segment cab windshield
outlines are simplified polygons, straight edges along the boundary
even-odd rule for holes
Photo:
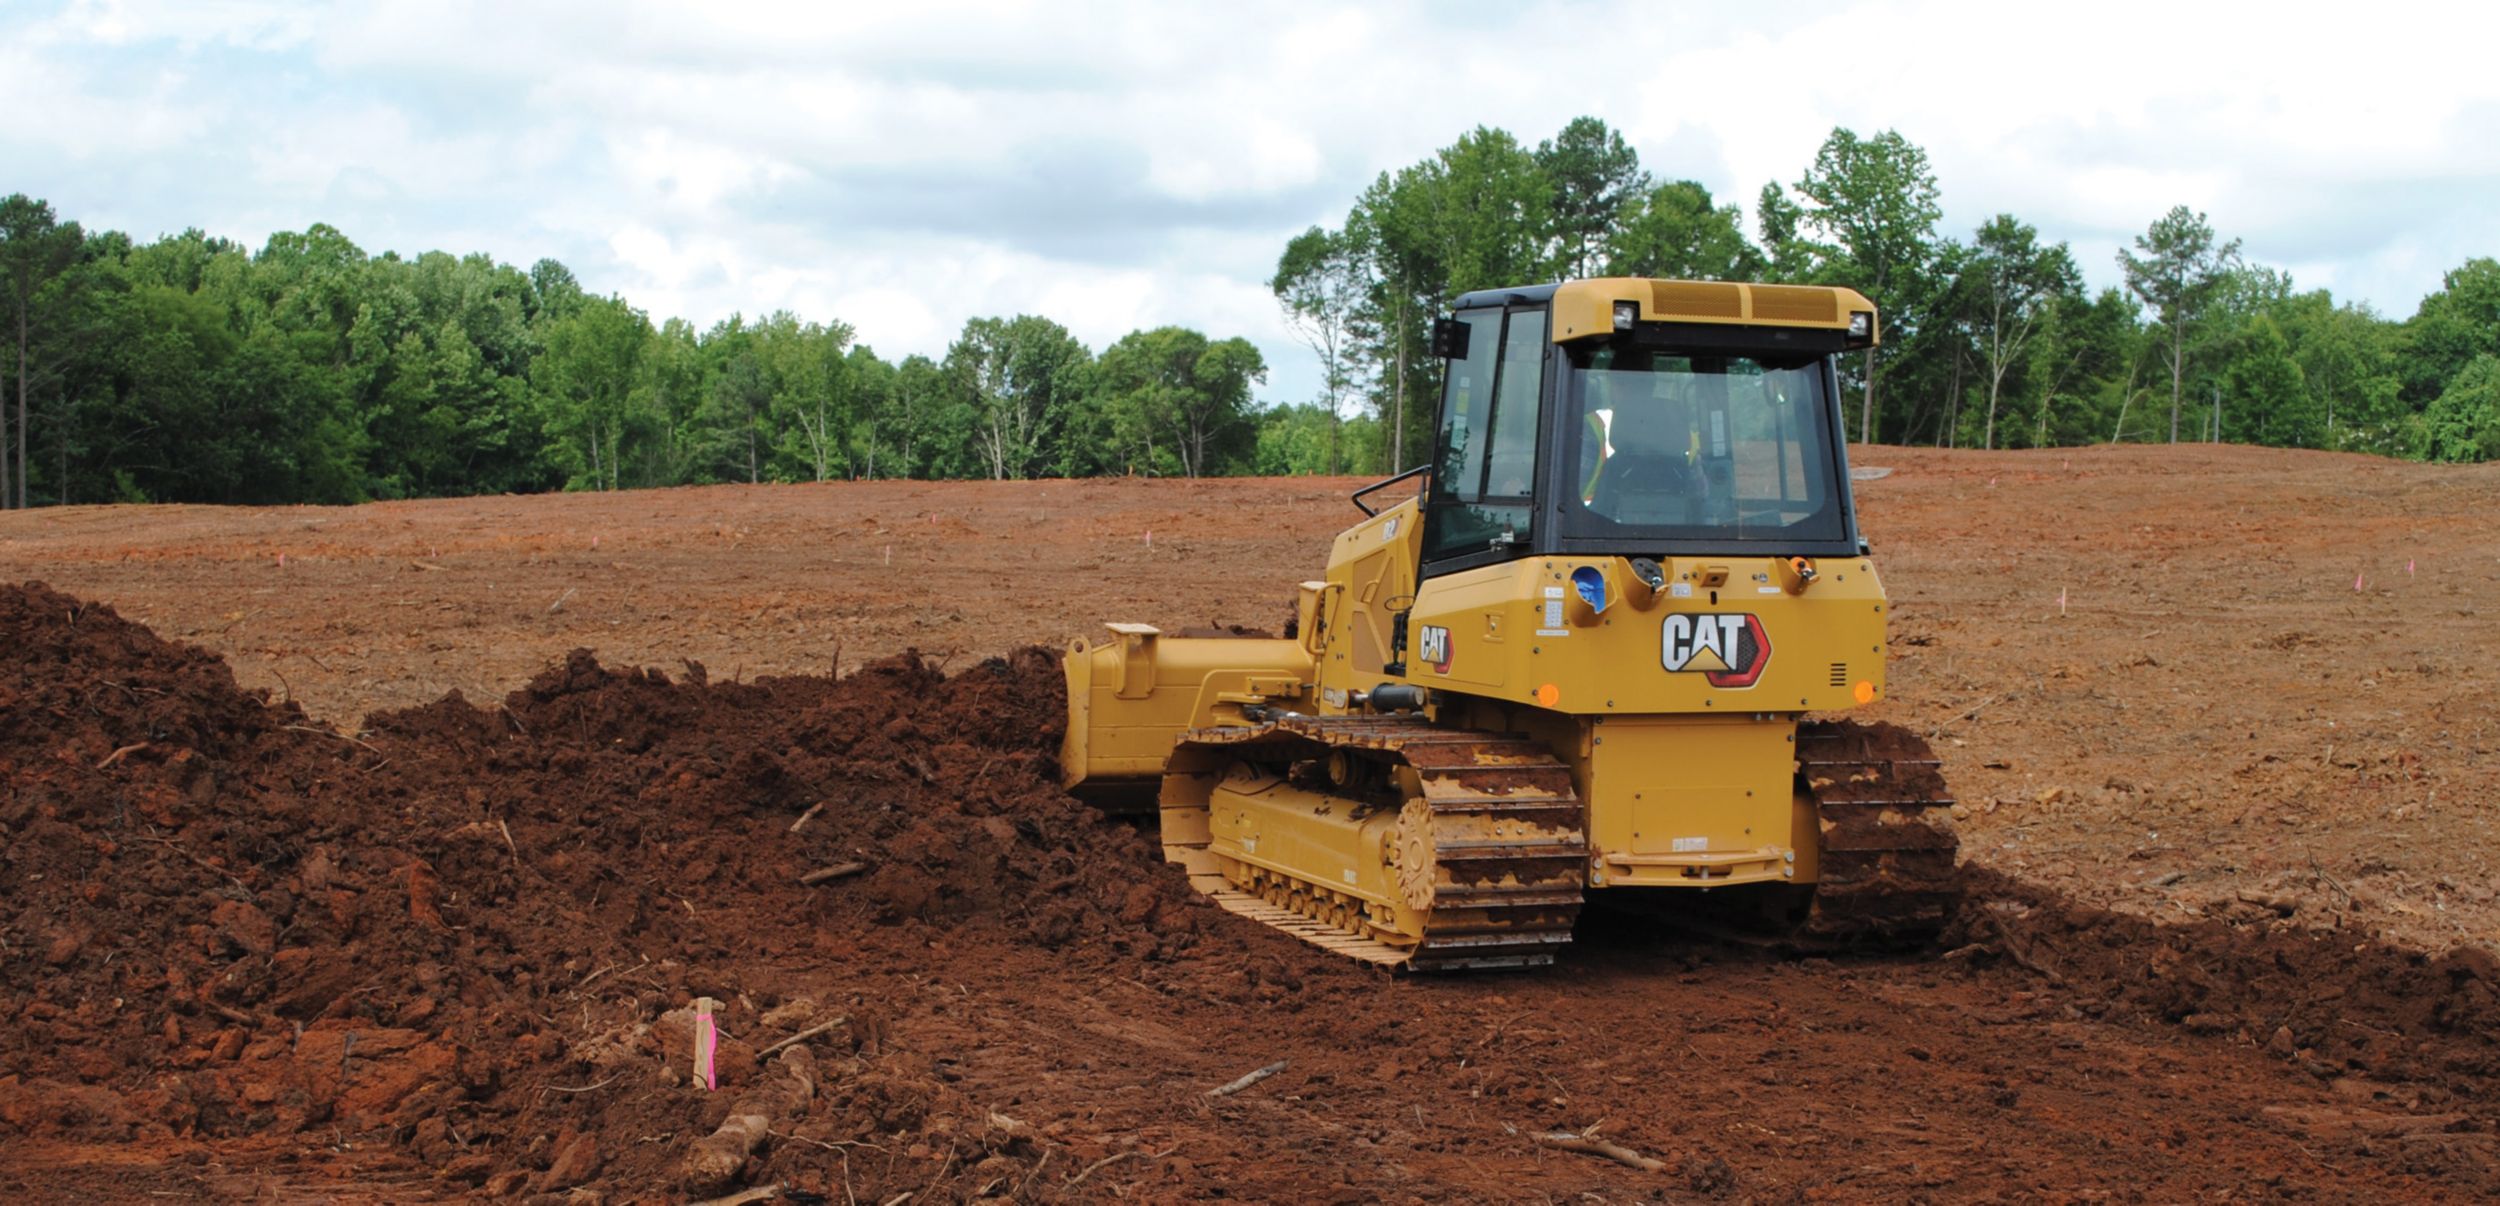
[[[1825,375],[1819,358],[1767,359],[1602,344],[1573,350],[1565,387],[1564,466],[1571,474],[1561,509],[1566,537],[1623,540],[1836,541],[1847,535],[1836,483]]]

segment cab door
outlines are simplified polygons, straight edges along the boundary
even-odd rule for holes
[[[1548,309],[1536,306],[1460,311],[1454,321],[1466,330],[1466,354],[1449,360],[1425,518],[1421,576],[1429,577],[1526,555],[1534,538],[1541,461],[1539,443],[1550,392]]]

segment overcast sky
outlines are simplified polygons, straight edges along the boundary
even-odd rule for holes
[[[273,231],[331,222],[370,252],[483,251],[517,264],[558,257],[592,290],[701,323],[781,308],[849,323],[884,356],[940,352],[967,317],[1036,311],[1098,348],[1135,328],[1176,323],[1259,341],[1274,368],[1265,399],[1307,398],[1316,376],[1262,284],[1288,236],[1313,223],[1334,224],[1373,176],[1422,158],[1477,123],[1505,127],[1531,145],[1582,113],[1622,129],[1655,174],[1694,179],[1748,209],[1763,182],[1795,180],[1831,128],[1897,129],[1930,152],[1952,235],[2006,211],[2071,244],[2092,284],[2115,284],[2114,250],[2174,203],[2198,208],[2252,257],[2400,318],[2468,256],[2500,254],[2500,10],[2480,4],[1918,3],[1405,4],[733,3],[366,1],[333,7],[238,0],[0,0],[0,189],[48,198],[66,217],[146,239],[194,225],[256,247]]]

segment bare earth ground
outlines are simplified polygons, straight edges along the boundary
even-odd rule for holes
[[[1064,1140],[1071,1160],[1139,1152],[1072,1186],[1062,1164],[994,1194],[1261,1199],[1900,1198],[2474,1197],[2500,1189],[2484,1086],[2492,1054],[2372,1069],[2315,1057],[2310,1027],[2388,1027],[2379,1013],[2287,998],[2261,1009],[2128,1009],[2101,983],[2119,964],[2046,943],[2002,957],[1781,962],[1600,921],[1560,969],[1536,976],[1408,984],[1341,969],[1288,940],[1239,937],[1259,971],[1101,976],[877,930],[875,960],[833,972],[798,951],[746,972],[783,995],[825,978],[887,999],[923,1060],[943,1051],[955,1088]],[[2499,794],[2492,603],[2500,568],[2500,468],[2438,468],[2324,454],[2202,447],[1993,454],[1857,449],[1863,520],[1895,604],[1888,717],[1933,733],[1960,799],[1968,860],[2018,881],[1996,904],[2040,891],[2164,923],[2384,938],[2427,953],[2500,944],[2490,812]],[[0,581],[39,580],[225,657],[240,680],[336,723],[458,692],[486,704],[582,645],[611,665],[706,663],[715,678],[825,673],[916,646],[964,664],[1032,642],[1058,644],[1110,619],[1273,626],[1347,520],[1349,480],[797,485],[283,509],[88,508],[0,515]],[[22,1190],[108,1197],[447,1193],[382,1140],[78,1143],[0,1127]],[[1656,1175],[1534,1146],[1525,1132],[1603,1121],[1606,1133],[1671,1161]],[[1288,1056],[1289,1074],[1215,1106],[1204,1088]],[[922,1198],[957,1199],[982,1188],[933,1163]],[[613,1198],[662,1196],[629,1180],[602,1184]],[[2143,978],[2195,978],[2156,957]]]

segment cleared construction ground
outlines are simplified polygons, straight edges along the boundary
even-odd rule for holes
[[[2490,810],[2500,793],[2491,599],[2500,577],[2500,473],[2268,450],[2126,448],[1998,455],[1861,448],[1860,502],[1895,604],[1890,698],[1872,714],[1931,734],[1958,797],[1973,903],[1937,950],[1878,959],[1783,960],[1599,914],[1559,968],[1473,981],[1400,980],[1338,961],[1200,903],[1142,834],[1059,795],[1050,763],[1062,714],[1051,647],[1105,619],[1274,628],[1323,541],[1351,516],[1342,481],[880,483],[272,509],[97,508],[0,516],[0,581],[50,584],[1,592],[0,1001],[0,1187],[21,1196],[417,1199],[494,1193],[666,1200],[776,1183],[838,1200],[1564,1198],[2436,1196],[2500,1194],[2500,989]],[[718,1001],[719,1090],[690,1084],[694,1000]],[[1284,1069],[1232,1095],[1208,1091],[1280,1061]]]

